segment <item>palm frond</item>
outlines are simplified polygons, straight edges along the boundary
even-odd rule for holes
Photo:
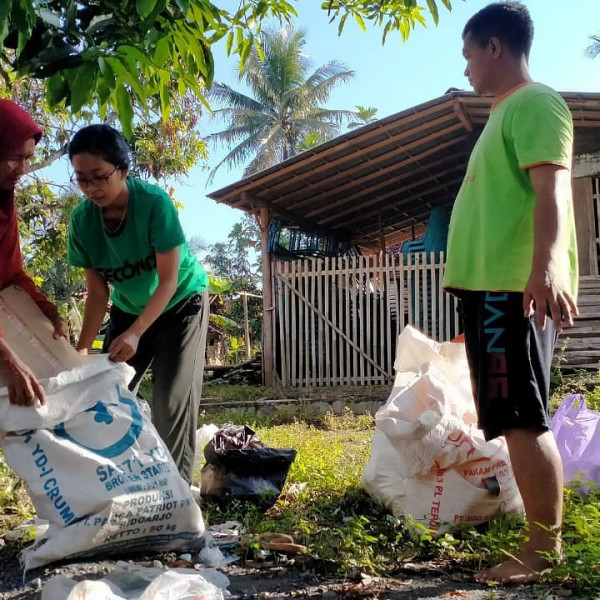
[[[588,58],[594,59],[600,55],[600,35],[593,35],[589,37],[590,41],[589,45],[586,48],[585,53]]]
[[[222,131],[213,133],[207,137],[207,140],[214,144],[215,143],[223,143],[229,145],[236,143],[240,140],[257,135],[260,137],[262,131],[268,129],[268,127],[260,127],[253,123],[248,123],[241,125],[233,125]]]
[[[249,110],[233,108],[223,108],[215,111],[215,116],[230,123],[232,125],[239,125],[253,123],[258,123],[264,121],[277,121],[277,113],[270,113],[258,112],[253,110]]]
[[[314,87],[326,81],[331,78],[343,73],[347,73],[350,78],[354,76],[355,72],[349,69],[341,62],[333,60],[316,69],[311,76],[306,79],[305,84],[310,87]]]
[[[306,96],[313,105],[325,103],[329,98],[335,87],[350,80],[354,77],[354,71],[342,71],[324,80],[320,81],[315,80],[312,84],[307,83],[298,89],[298,97]],[[309,100],[303,100],[306,102]]]
[[[260,149],[262,145],[260,134],[256,133],[250,135],[230,151],[211,171],[206,185],[211,185],[217,171],[225,164],[230,165],[237,166],[245,163],[250,157],[255,155]]]
[[[244,171],[245,177],[266,169],[282,161],[281,148],[284,142],[281,130],[272,131],[272,135],[263,140],[263,145],[254,158],[249,164]]]
[[[264,67],[268,75],[270,83],[273,88],[283,92],[299,85],[304,81],[309,67],[308,57],[302,52],[305,44],[305,33],[303,29],[294,30],[291,26],[281,28],[278,32],[271,32],[266,34],[264,40],[265,60]]]
[[[355,114],[352,110],[318,108],[311,111],[306,117],[315,120],[319,120],[325,122],[331,122],[335,123],[339,126],[345,121],[349,121],[355,118]]]
[[[258,112],[264,112],[264,106],[258,101],[244,94],[234,90],[225,84],[213,84],[208,98],[217,102],[220,104],[226,104],[230,108],[238,108],[248,110],[254,110]]]
[[[248,85],[259,102],[265,106],[271,108],[277,105],[278,99],[278,90],[272,86],[264,66],[264,62],[259,59],[256,49],[254,46],[245,64],[241,79]]]
[[[303,136],[309,134],[307,133],[315,132],[322,136],[327,136],[327,140],[331,138],[330,134],[336,135],[339,131],[339,125],[334,122],[328,122],[318,119],[306,118],[308,119],[298,119],[296,122],[296,126],[298,130]]]

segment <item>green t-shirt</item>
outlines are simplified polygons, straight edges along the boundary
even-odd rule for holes
[[[494,104],[488,121],[472,152],[464,179],[453,208],[448,239],[447,262],[444,280],[445,288],[490,291],[523,291],[531,272],[534,238],[534,211],[536,198],[527,168],[546,163],[561,165],[570,171],[572,159],[573,127],[571,113],[560,95],[544,85],[532,83],[519,87]],[[575,225],[571,194],[560,208],[559,223],[559,246],[557,271],[563,288],[576,298],[578,285],[578,270]]]
[[[191,253],[180,224],[176,208],[168,195],[158,187],[133,178],[128,178],[129,203],[126,220],[120,232],[112,237],[104,229],[101,209],[86,197],[74,210],[70,219],[68,259],[72,266],[95,269],[112,287],[111,300],[121,310],[136,315],[142,312],[158,285],[158,276],[156,268],[156,253],[164,253],[178,247],[180,251],[178,284],[175,292],[165,311],[181,300],[204,290],[208,285],[208,278],[204,270]]]

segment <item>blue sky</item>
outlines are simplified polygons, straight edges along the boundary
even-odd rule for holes
[[[320,9],[321,0],[290,0],[299,14],[294,24],[306,31],[305,51],[312,61],[315,68],[332,59],[339,60],[356,73],[353,80],[334,90],[327,107],[339,109],[353,109],[356,105],[371,106],[378,109],[377,117],[381,118],[441,95],[450,87],[469,90],[469,85],[463,74],[465,65],[462,55],[461,31],[469,17],[490,2],[486,0],[453,0],[453,11],[440,10],[440,25],[429,24],[427,28],[417,27],[407,42],[403,44],[398,34],[390,34],[384,47],[381,43],[381,29],[372,27],[363,33],[355,23],[349,21],[341,37],[337,36],[337,23],[329,24],[327,14]],[[600,34],[600,0],[525,0],[534,21],[535,34],[530,61],[532,77],[561,91],[600,91],[600,57],[592,61],[583,55],[591,34]],[[196,167],[181,184],[174,184],[176,198],[182,202],[181,221],[188,237],[197,237],[210,244],[225,240],[234,223],[241,218],[242,213],[208,199],[205,194],[240,179],[242,169],[232,170],[222,167],[211,185],[207,185],[208,171],[218,163],[226,153],[226,149],[211,147],[208,163]],[[215,80],[243,90],[237,78],[237,60],[226,56],[223,42],[213,48],[215,56]],[[207,113],[201,120],[202,135],[223,129],[226,125],[211,118]],[[66,170],[66,161],[60,161],[52,170],[59,179],[58,170]]]
[[[461,31],[467,19],[479,9],[488,4],[488,0],[454,0],[452,12],[440,11],[440,23],[414,29],[407,43],[402,43],[398,35],[389,35],[384,47],[381,43],[381,30],[372,27],[363,33],[355,23],[348,21],[342,36],[338,38],[336,23],[330,24],[318,0],[299,0],[293,3],[298,13],[296,25],[306,30],[305,49],[315,68],[332,59],[340,60],[355,73],[354,80],[334,90],[327,107],[339,109],[352,109],[357,105],[376,107],[380,118],[441,95],[450,87],[470,90],[468,82],[463,75],[465,64],[462,54]],[[590,35],[600,33],[600,0],[525,0],[534,21],[535,35],[530,60],[532,77],[561,91],[600,91],[600,57],[593,61],[583,55]],[[207,199],[206,194],[240,179],[242,169],[232,170],[222,167],[211,185],[207,186],[208,171],[196,168],[182,185],[175,185],[177,198],[185,204],[180,216],[187,235],[201,238],[209,244],[224,240],[235,222],[242,216],[240,212]],[[222,44],[215,47],[216,80],[242,90],[237,77],[237,61],[227,58]],[[206,117],[202,120],[203,134],[223,129],[225,124]],[[226,154],[225,149],[212,147],[208,165],[211,169]]]

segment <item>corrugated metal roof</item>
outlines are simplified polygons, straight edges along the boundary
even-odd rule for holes
[[[349,237],[362,246],[379,248],[383,236],[388,246],[410,237],[412,228],[425,222],[433,208],[452,204],[464,175],[468,157],[476,140],[488,117],[492,99],[467,92],[453,92],[400,112],[345,134],[268,169],[208,194],[210,198],[251,213],[268,206],[273,216],[285,225],[334,232],[339,235]],[[572,112],[576,129],[576,153],[600,151],[600,137],[595,129],[600,126],[600,93],[562,93]]]

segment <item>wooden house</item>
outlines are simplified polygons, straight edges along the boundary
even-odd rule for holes
[[[263,357],[265,383],[279,381],[286,386],[377,384],[392,382],[396,337],[407,323],[416,325],[438,340],[448,340],[459,330],[453,299],[440,288],[445,260],[443,253],[414,255],[408,262],[400,255],[388,254],[387,248],[422,235],[434,208],[452,205],[464,175],[468,157],[488,117],[492,99],[467,92],[455,91],[356,129],[271,168],[209,194],[212,199],[260,216],[264,304]],[[573,367],[597,367],[600,351],[600,93],[562,93],[575,119],[573,182],[581,281],[580,307],[582,314],[575,327],[562,336],[562,364]]]

